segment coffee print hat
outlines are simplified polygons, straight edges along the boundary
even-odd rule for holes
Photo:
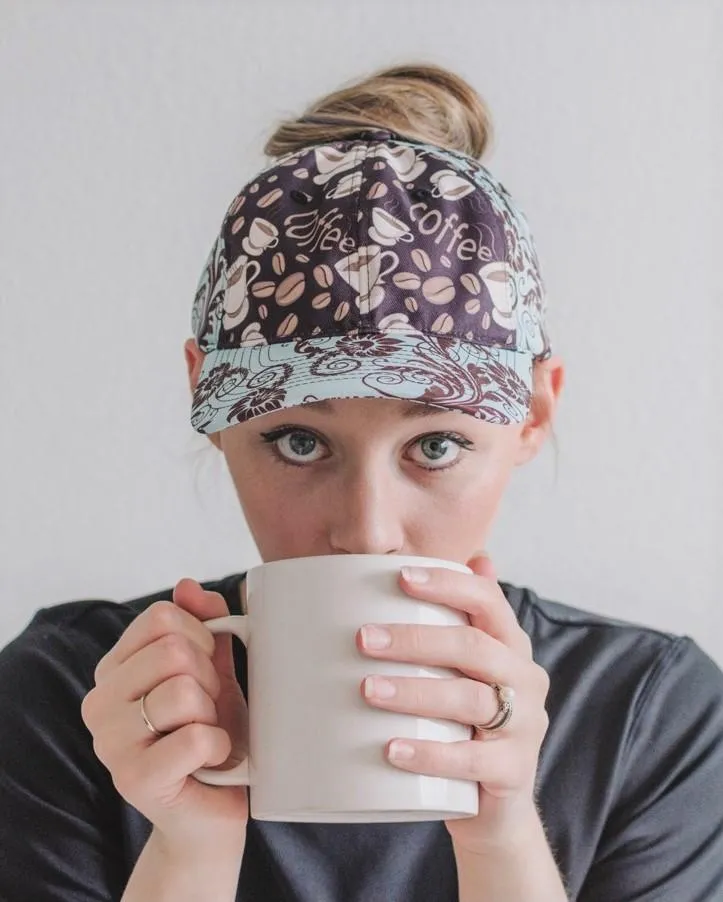
[[[531,401],[533,361],[551,356],[545,321],[546,302],[535,249],[526,219],[503,186],[478,161],[462,153],[420,143],[384,129],[367,128],[350,137],[302,149],[278,158],[243,188],[230,205],[203,272],[193,305],[192,328],[205,358],[192,402],[192,426],[206,435],[280,409],[324,399],[368,397],[414,401],[463,412],[498,425],[524,421]]]

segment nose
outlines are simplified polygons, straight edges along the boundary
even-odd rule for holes
[[[362,554],[385,554],[400,553],[404,547],[403,507],[398,488],[388,476],[388,465],[373,472],[368,469],[346,474],[340,478],[335,496],[329,530],[329,543],[336,553]]]

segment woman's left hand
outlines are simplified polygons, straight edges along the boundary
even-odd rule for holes
[[[386,749],[388,760],[400,769],[444,777],[472,780],[479,782],[479,814],[475,817],[445,821],[456,851],[484,852],[519,840],[533,823],[540,824],[533,797],[539,752],[548,724],[545,702],[549,686],[548,673],[533,661],[531,644],[497,582],[492,563],[486,555],[477,555],[468,562],[473,575],[435,567],[421,570],[427,581],[413,581],[400,575],[399,584],[412,598],[443,604],[467,613],[471,625],[455,627],[396,624],[384,625],[392,640],[386,648],[373,648],[364,640],[375,632],[362,627],[357,638],[359,650],[370,657],[460,670],[461,676],[450,679],[391,677],[387,681],[395,690],[391,697],[381,698],[372,693],[379,684],[379,676],[365,679],[361,692],[368,703],[379,708],[456,721],[466,725],[489,723],[498,712],[498,699],[491,683],[514,690],[513,713],[507,725],[492,733],[474,729],[470,741],[438,742],[423,740],[391,740]],[[412,751],[412,757],[394,757],[399,747]]]

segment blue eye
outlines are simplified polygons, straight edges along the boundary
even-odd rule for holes
[[[464,450],[472,447],[472,442],[460,436],[446,433],[440,433],[420,437],[413,445],[411,451],[418,449],[422,454],[416,457],[410,452],[410,456],[413,461],[430,470],[439,470],[447,468],[458,462]]]
[[[322,452],[325,446],[314,434],[307,431],[286,427],[262,435],[263,440],[274,447],[275,453],[284,461],[294,464],[301,464],[318,461],[324,457],[317,452]]]

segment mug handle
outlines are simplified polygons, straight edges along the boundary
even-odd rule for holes
[[[245,760],[230,768],[224,768],[223,766],[197,769],[192,775],[202,783],[213,785],[250,785],[249,760],[248,755]],[[237,636],[247,647],[249,632],[248,615],[229,615],[204,621],[204,625],[214,634],[227,632]]]

